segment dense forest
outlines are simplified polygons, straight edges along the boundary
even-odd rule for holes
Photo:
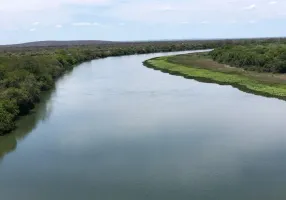
[[[286,39],[282,38],[268,39],[255,39],[223,40],[187,41],[170,41],[148,42],[107,42],[91,45],[76,43],[79,45],[71,45],[68,42],[53,46],[47,46],[38,44],[34,47],[24,45],[0,46],[0,134],[6,133],[15,128],[15,121],[19,116],[27,114],[35,105],[40,99],[40,92],[47,90],[53,87],[56,79],[68,70],[70,70],[76,65],[85,61],[112,56],[116,56],[157,52],[162,52],[201,49],[208,49],[219,48],[212,53],[213,58],[218,61],[233,64],[236,66],[256,66],[258,62],[253,63],[254,57],[259,54],[264,62],[260,61],[259,65],[263,65],[266,69],[271,62],[277,60],[277,67],[269,66],[273,72],[283,72],[280,61],[285,60],[285,45],[275,50],[278,43],[286,43]],[[235,63],[242,58],[246,51],[250,54],[247,58],[247,62]],[[253,52],[247,50],[250,48],[258,48]],[[233,47],[233,45],[246,45],[246,47],[242,46]],[[238,53],[238,58],[233,55]],[[267,46],[255,46],[263,44]],[[225,56],[230,54],[233,56]]]
[[[261,72],[282,73],[286,73],[286,43],[280,43],[280,44],[274,43],[276,44],[252,45],[254,44],[248,45],[227,45],[223,47],[217,48],[214,51],[210,52],[212,59],[220,63],[227,64],[234,67],[239,67],[248,70],[256,71]]]

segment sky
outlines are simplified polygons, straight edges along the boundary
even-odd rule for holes
[[[0,0],[0,44],[23,43],[23,42],[49,40],[106,40],[119,41],[142,40],[189,39],[264,37],[277,37],[286,36],[286,0],[169,0]]]

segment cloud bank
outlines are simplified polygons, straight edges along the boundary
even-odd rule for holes
[[[103,32],[101,29],[108,27],[116,27],[128,33],[143,34],[141,27],[149,28],[149,36],[144,32],[145,37],[152,37],[153,30],[160,29],[162,37],[168,38],[172,37],[171,32],[168,36],[164,28],[175,26],[186,27],[194,27],[191,32],[202,31],[195,33],[198,35],[203,34],[207,27],[215,26],[220,26],[222,31],[223,27],[227,25],[233,27],[240,25],[254,25],[265,22],[269,23],[267,31],[276,30],[275,34],[282,32],[279,27],[275,29],[269,27],[286,19],[286,0],[280,0],[197,0],[24,0],[0,0],[0,27],[1,31],[28,31],[37,28],[37,33],[44,31],[57,29],[57,34],[61,31],[66,31],[65,35],[74,29],[90,29],[87,31],[95,30],[89,34],[96,34],[102,38],[114,36],[111,32]],[[87,32],[83,33],[74,33],[73,38],[83,37],[87,37]],[[182,32],[177,32],[177,35],[182,35]],[[11,35],[7,33],[4,39]],[[176,36],[174,31],[172,34]],[[245,32],[249,29],[244,29]]]

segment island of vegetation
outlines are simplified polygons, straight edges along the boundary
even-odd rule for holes
[[[285,95],[284,76],[280,75],[266,74],[262,76],[258,76],[253,72],[244,72],[245,69],[267,72],[283,73],[285,69],[280,66],[286,66],[282,63],[283,57],[281,52],[285,52],[285,46],[278,46],[282,42],[286,43],[286,39],[282,38],[269,38],[265,39],[248,39],[226,40],[209,40],[169,41],[147,42],[117,42],[95,41],[80,41],[60,42],[54,41],[29,43],[17,45],[12,45],[0,46],[0,135],[9,132],[15,128],[15,122],[19,116],[28,114],[30,111],[40,99],[41,92],[52,88],[57,78],[78,64],[90,60],[112,56],[118,56],[136,54],[190,50],[209,49],[218,48],[207,56],[203,55],[170,57],[153,59],[146,62],[148,66],[175,74],[180,74],[192,78],[201,78],[216,82],[242,86],[254,91],[258,91],[263,93],[281,97]],[[217,68],[209,69],[215,63],[211,58],[219,62],[240,67],[243,70],[239,70],[217,64]],[[259,44],[263,46],[253,48],[253,52],[247,48],[255,44]],[[242,60],[246,51],[250,53],[246,61]],[[276,63],[274,67],[271,63],[274,60]],[[238,47],[233,47],[233,45],[243,45]],[[259,68],[258,65],[263,67]]]
[[[279,43],[240,45],[227,45],[217,48],[212,51],[205,53],[200,53],[179,55],[155,58],[148,60],[144,62],[145,66],[175,75],[180,75],[186,78],[194,79],[203,82],[208,82],[217,83],[223,85],[231,85],[243,91],[259,94],[265,96],[274,97],[286,100],[286,44],[282,42]]]

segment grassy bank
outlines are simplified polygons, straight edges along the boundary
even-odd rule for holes
[[[202,82],[215,83],[223,85],[230,85],[243,91],[257,94],[265,96],[274,97],[286,100],[286,79],[285,75],[279,74],[261,73],[249,71],[246,71],[242,69],[230,67],[230,66],[218,63],[214,61],[206,54],[188,54],[186,55],[182,55],[163,57],[155,58],[145,61],[144,64],[145,66],[171,74],[175,75],[179,75],[190,79],[194,79]]]

